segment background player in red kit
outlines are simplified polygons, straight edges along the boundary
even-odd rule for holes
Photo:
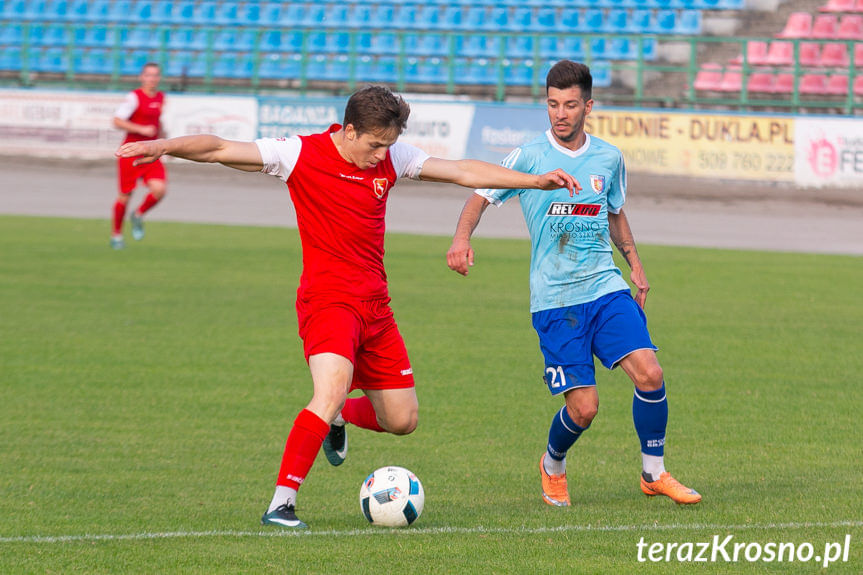
[[[146,164],[134,165],[134,158],[118,158],[119,193],[114,205],[113,228],[110,245],[115,249],[122,249],[124,245],[122,232],[123,222],[129,198],[139,179],[143,179],[149,190],[148,194],[137,209],[130,216],[133,238],[138,241],[144,238],[143,215],[158,203],[166,193],[166,176],[163,164],[159,160]],[[140,77],[141,87],[129,93],[123,103],[117,110],[113,119],[114,127],[128,132],[123,143],[127,143],[154,139],[162,134],[160,119],[164,101],[164,94],[158,90],[161,75],[159,65],[155,63],[146,63],[143,68]]]
[[[303,269],[296,302],[300,334],[313,381],[313,398],[296,418],[287,440],[273,498],[261,522],[291,528],[307,527],[295,514],[296,495],[323,444],[329,462],[340,465],[347,453],[345,422],[373,430],[408,435],[416,428],[418,406],[410,360],[390,309],[386,274],[383,265],[386,200],[398,177],[458,184],[470,188],[496,188],[579,189],[576,180],[561,170],[534,176],[476,160],[453,161],[430,157],[419,149],[396,141],[408,123],[409,104],[384,87],[372,86],[353,94],[346,105],[343,123],[316,135],[245,142],[228,141],[208,134],[121,145],[117,153],[120,158],[140,157],[136,163],[152,162],[165,154],[202,162],[217,162],[244,171],[262,171],[286,182],[295,205],[303,255]],[[346,398],[351,389],[361,389],[363,397]]]

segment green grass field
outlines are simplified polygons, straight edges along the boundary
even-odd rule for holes
[[[860,573],[863,569],[863,498],[860,382],[863,266],[860,258],[640,246],[652,287],[646,310],[668,384],[671,412],[665,462],[676,476],[705,495],[701,505],[686,507],[642,495],[638,487],[640,452],[631,419],[631,384],[622,372],[598,371],[601,405],[597,420],[569,455],[569,481],[573,507],[552,509],[540,500],[537,466],[552,413],[560,406],[541,383],[542,363],[527,307],[528,243],[514,240],[476,240],[477,264],[466,280],[445,268],[446,237],[389,236],[387,262],[396,317],[411,355],[420,401],[420,426],[412,436],[398,437],[350,429],[350,454],[344,466],[333,468],[320,456],[300,494],[299,514],[312,528],[301,535],[261,527],[258,520],[268,502],[290,423],[312,394],[292,309],[301,256],[296,230],[152,223],[146,240],[118,253],[108,249],[105,221],[0,217],[0,573],[632,573],[642,570],[652,573]],[[815,562],[729,562],[638,562],[637,543],[706,542],[733,535],[733,543],[811,543],[816,554],[850,534],[850,556],[825,568]],[[374,467],[399,464],[417,472],[426,490],[425,512],[413,527],[394,531],[369,527],[359,511],[359,484]]]

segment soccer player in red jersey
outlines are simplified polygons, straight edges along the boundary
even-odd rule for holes
[[[164,197],[166,190],[166,174],[162,162],[158,160],[147,164],[136,164],[133,158],[118,158],[119,192],[114,205],[113,216],[113,229],[110,244],[114,249],[122,249],[124,245],[122,229],[128,201],[139,179],[143,179],[149,190],[148,194],[140,205],[130,216],[133,238],[138,241],[144,238],[143,216]],[[114,127],[127,132],[123,143],[151,140],[160,136],[162,132],[160,119],[164,102],[164,94],[158,90],[161,77],[160,66],[155,63],[146,63],[142,69],[140,76],[141,87],[128,94],[122,105],[118,108],[113,119]]]
[[[296,496],[323,444],[329,462],[338,466],[344,459],[347,449],[345,422],[370,430],[400,435],[412,433],[417,424],[418,405],[410,362],[390,307],[386,275],[383,264],[386,202],[397,178],[454,183],[470,188],[581,189],[575,179],[559,169],[542,175],[529,175],[477,160],[447,160],[431,157],[413,146],[397,142],[406,125],[410,111],[408,104],[385,87],[371,86],[352,95],[345,108],[343,124],[314,135],[240,142],[202,135],[124,144],[116,153],[121,158],[137,157],[136,164],[151,162],[166,154],[201,162],[220,163],[240,170],[264,172],[285,181],[296,209],[303,254],[303,268],[296,300],[299,329],[313,384],[313,398],[297,416],[286,442],[273,500],[261,520],[263,524],[295,528],[308,527],[295,516]],[[347,398],[352,389],[362,390],[363,397]]]

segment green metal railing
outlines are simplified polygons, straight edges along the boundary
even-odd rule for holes
[[[0,80],[7,85],[42,86],[60,83],[68,87],[123,89],[135,83],[135,76],[123,63],[130,50],[124,46],[124,39],[134,31],[143,29],[152,32],[157,39],[155,49],[140,49],[168,70],[173,59],[184,53],[203,60],[203,71],[197,75],[165,75],[165,82],[172,90],[215,92],[323,91],[345,93],[370,80],[358,75],[361,58],[381,58],[359,49],[358,40],[362,33],[391,34],[396,37],[396,53],[383,55],[396,58],[396,74],[388,82],[401,91],[465,94],[501,101],[513,97],[530,98],[538,101],[544,97],[544,70],[550,64],[540,51],[540,39],[561,36],[539,34],[376,30],[350,31],[347,49],[338,55],[313,52],[308,40],[314,30],[301,30],[303,43],[293,52],[276,52],[265,50],[261,40],[267,32],[286,32],[272,28],[252,28],[253,43],[241,56],[250,62],[248,73],[239,78],[219,77],[216,73],[218,59],[228,51],[218,50],[215,40],[219,27],[195,28],[173,26],[103,25],[113,36],[113,45],[96,48],[69,43],[61,46],[66,64],[62,73],[34,73],[30,65],[34,55],[48,49],[30,41],[29,24],[24,24],[23,41],[19,44],[21,64],[18,70],[0,70]],[[798,82],[804,73],[824,71],[804,68],[799,62],[800,46],[812,39],[781,39],[793,43],[795,65],[782,70],[794,75],[793,90],[787,95],[763,95],[748,91],[748,79],[752,73],[764,70],[748,62],[747,43],[754,41],[775,41],[770,38],[591,34],[574,36],[582,39],[583,53],[558,55],[584,61],[599,71],[609,72],[615,81],[606,87],[599,81],[597,95],[604,101],[643,107],[709,106],[748,110],[769,108],[790,111],[832,109],[845,114],[860,113],[863,108],[863,97],[854,93],[855,79],[863,73],[863,68],[855,60],[855,41],[827,40],[817,42],[846,43],[850,62],[846,68],[831,71],[848,77],[848,94],[834,97],[801,94]],[[695,77],[710,55],[723,52],[741,54],[742,89],[736,92],[700,93],[694,87]],[[411,82],[405,71],[408,65],[428,57],[410,54],[406,42],[409,35],[423,36],[432,34],[446,38],[446,52],[435,56],[446,70],[445,82],[419,85]],[[483,36],[500,39],[497,52],[482,58],[492,71],[493,80],[483,84],[468,84],[459,76],[460,64],[467,60],[459,51],[457,37]],[[590,47],[600,39],[628,39],[635,48],[629,59],[606,61],[594,57]],[[79,52],[110,50],[109,64],[104,74],[85,74],[75,68]],[[187,30],[205,31],[206,41],[202,50],[176,50],[169,44],[170,34]],[[265,59],[293,58],[297,65],[296,73],[286,78],[262,78],[260,68]],[[315,77],[314,68],[329,59],[342,56],[348,58],[348,67],[343,78],[323,80]],[[513,60],[506,51],[507,39],[530,37],[533,41],[533,53]],[[507,74],[513,62],[532,64],[531,81],[528,85],[513,85]],[[656,54],[666,48],[686,49],[689,55],[678,64],[656,60]],[[92,25],[73,23],[67,25],[68,38],[75,38]]]

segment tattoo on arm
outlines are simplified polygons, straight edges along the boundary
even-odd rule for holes
[[[632,262],[631,255],[637,254],[636,247],[634,242],[630,240],[619,240],[614,242],[615,244],[629,266],[632,267]]]

